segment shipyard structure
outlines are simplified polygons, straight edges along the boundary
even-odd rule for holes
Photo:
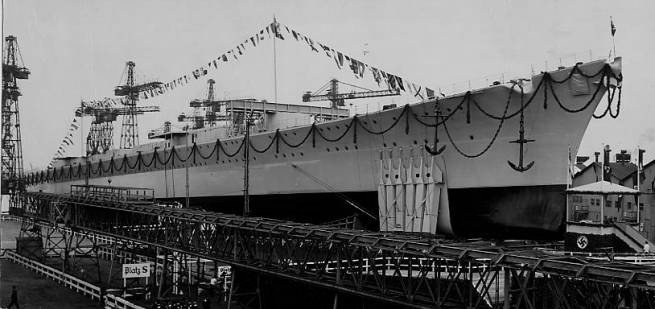
[[[621,82],[621,59],[593,61],[450,96],[427,98],[416,103],[361,115],[353,115],[336,104],[329,108],[300,104],[286,104],[256,100],[228,100],[205,102],[215,111],[216,125],[177,130],[167,126],[150,134],[151,142],[125,149],[111,149],[84,157],[58,159],[53,168],[27,175],[28,192],[67,193],[72,185],[104,185],[153,188],[157,199],[181,202],[219,212],[240,213],[243,199],[244,162],[248,162],[250,208],[253,215],[316,223],[331,221],[355,214],[360,215],[366,225],[384,231],[396,231],[450,234],[467,237],[528,238],[561,239],[565,220],[565,191],[570,180],[569,167],[592,115],[606,92],[614,93]],[[308,124],[288,127],[290,121]]]
[[[227,306],[268,308],[344,307],[424,308],[429,307],[504,308],[653,307],[652,287],[655,281],[646,247],[653,228],[650,211],[640,206],[653,201],[636,198],[633,205],[623,194],[636,196],[653,182],[653,162],[633,169],[623,153],[611,167],[609,159],[574,168],[579,146],[590,119],[618,115],[623,77],[620,57],[590,61],[446,95],[357,60],[276,21],[214,60],[169,82],[137,81],[136,64],[130,60],[113,98],[80,101],[70,131],[78,130],[83,116],[91,119],[84,157],[66,156],[71,134],[65,137],[48,169],[23,173],[19,139],[3,130],[3,184],[11,183],[12,208],[3,218],[20,222],[15,250],[4,250],[1,256],[67,284],[112,308]],[[198,80],[267,40],[300,42],[361,78],[371,76],[383,89],[342,92],[343,83],[333,78],[320,91],[303,93],[301,102],[273,102],[252,98],[216,99],[214,80],[207,79],[207,97],[190,101],[191,111],[149,132],[147,142],[139,142],[138,115],[159,111],[159,107],[139,103]],[[381,110],[358,114],[345,108],[345,100],[392,96],[411,94],[416,101],[406,105],[386,104]],[[3,115],[16,115],[8,131],[19,127],[15,79],[28,78],[24,66],[13,65],[13,84],[4,83]],[[604,249],[607,244],[642,254],[622,256]],[[122,119],[119,145],[113,145],[116,120]],[[116,268],[124,273],[116,280]]]

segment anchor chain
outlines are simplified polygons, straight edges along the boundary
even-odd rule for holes
[[[533,161],[524,166],[524,150],[525,144],[536,141],[533,139],[525,139],[524,116],[524,107],[523,109],[524,101],[524,90],[522,84],[518,83],[517,84],[521,91],[520,98],[521,109],[520,110],[519,133],[519,138],[516,140],[508,142],[511,143],[519,143],[519,161],[517,165],[510,161],[507,161],[510,167],[515,170],[519,172],[524,172],[528,170],[533,166],[535,162]]]
[[[435,125],[434,128],[434,139],[433,148],[429,147],[426,143],[425,147],[426,151],[432,155],[439,155],[445,150],[446,146],[444,144],[440,147],[438,147],[439,140],[438,137],[438,129],[439,125]],[[440,119],[442,118],[441,114],[441,110],[439,106],[439,102],[438,98],[435,102],[435,117],[435,123],[437,123],[438,124]]]

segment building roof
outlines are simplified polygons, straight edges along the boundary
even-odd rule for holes
[[[609,165],[611,169],[611,174],[615,177],[621,180],[625,179],[628,176],[633,173],[637,170],[637,165],[631,162],[625,163],[610,162]],[[590,164],[575,175],[576,176],[584,172],[588,169],[595,166],[600,172],[602,164],[599,162],[593,162]],[[653,162],[649,163],[650,164]]]
[[[643,166],[643,170],[641,171],[648,169],[652,167],[655,167],[655,159],[651,161]],[[630,177],[634,176],[637,170],[635,168],[635,170],[627,175],[623,178],[621,180],[622,182],[626,180]]]
[[[600,181],[598,182],[592,183],[568,189],[567,192],[577,194],[637,194],[640,192],[631,188],[605,181]]]

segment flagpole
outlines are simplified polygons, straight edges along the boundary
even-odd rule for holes
[[[80,116],[80,144],[81,152],[80,157],[85,156],[84,147],[83,134],[84,130],[83,123],[83,118],[84,117]],[[83,105],[82,100],[79,101],[81,102],[80,105],[81,111],[85,110],[84,109]]]
[[[568,221],[572,221],[569,216],[570,216],[569,203],[569,196],[568,191],[571,187],[569,180],[570,179],[572,183],[571,172],[571,163],[572,165],[571,156],[571,149],[569,145],[568,150],[568,163],[566,175],[566,182],[565,203],[566,209],[565,216],[566,214],[565,225]]]
[[[277,22],[274,14],[274,20],[273,25],[274,25],[273,46],[273,52],[274,72],[274,102],[278,104],[277,87],[277,74],[276,53],[276,48],[277,30],[278,32],[277,26]]]
[[[637,164],[636,181],[637,191],[639,191],[635,198],[637,206],[637,223],[640,224],[640,199],[639,195],[640,191],[640,176],[641,172],[640,169],[642,168],[641,163],[642,163],[640,159],[641,157],[641,152],[640,147],[638,144],[637,151]]]
[[[610,15],[611,27],[611,32],[613,48],[614,57],[616,57],[615,37],[615,29],[616,29],[613,23],[612,15],[611,17]]]

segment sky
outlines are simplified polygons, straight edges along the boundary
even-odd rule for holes
[[[235,47],[271,22],[274,16],[281,23],[331,47],[391,73],[447,93],[466,86],[486,83],[500,78],[529,77],[531,73],[588,60],[607,58],[612,46],[610,15],[617,28],[615,39],[617,56],[623,56],[624,82],[621,113],[618,118],[592,119],[577,155],[592,155],[608,143],[614,152],[623,149],[634,152],[638,146],[647,150],[646,160],[655,159],[655,106],[653,98],[655,87],[653,52],[655,43],[655,1],[388,1],[384,0],[282,1],[196,1],[152,0],[129,1],[61,0],[55,1],[3,0],[3,35],[17,35],[23,61],[31,72],[30,78],[19,83],[23,95],[20,99],[24,163],[26,170],[45,168],[70,128],[74,109],[82,99],[96,99],[113,96],[114,87],[120,84],[126,61],[135,61],[138,82],[159,80],[165,82],[186,74]],[[206,78],[215,79],[218,98],[247,97],[275,101],[274,70],[277,78],[277,102],[300,104],[302,92],[316,90],[332,78],[369,88],[378,87],[371,79],[356,79],[345,70],[338,70],[333,60],[315,54],[305,46],[287,38],[276,42],[275,53],[270,40],[250,49],[240,59],[210,72],[205,78],[139,104],[161,106],[161,112],[139,117],[141,143],[145,142],[148,130],[160,127],[164,121],[174,119],[181,112],[189,112],[188,101],[206,96]],[[415,102],[410,96],[351,102],[353,109],[360,111],[373,110],[390,101],[399,104]],[[76,142],[68,154],[79,155],[81,134],[76,132]],[[89,119],[84,119],[84,126],[88,130]],[[118,125],[114,136],[121,135]]]

